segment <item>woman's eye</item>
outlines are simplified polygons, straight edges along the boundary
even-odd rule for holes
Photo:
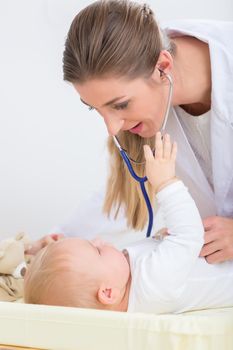
[[[126,103],[119,104],[114,106],[114,109],[118,110],[122,110],[127,108],[128,106],[128,102],[124,102]]]

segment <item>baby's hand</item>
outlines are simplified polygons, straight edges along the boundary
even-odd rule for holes
[[[43,248],[53,242],[64,238],[64,236],[63,234],[59,234],[53,233],[55,234],[49,234],[36,241],[31,244],[25,246],[25,250],[24,253],[27,254],[31,255],[35,255]]]
[[[152,152],[152,151],[148,145],[144,145],[144,151],[146,162],[146,175],[149,181],[154,188],[156,192],[160,191],[164,187],[172,182],[177,180],[175,177],[175,163],[177,151],[177,145],[175,141],[172,145],[171,143],[169,134],[165,134],[165,135],[162,141],[161,132],[157,132],[155,139],[155,157]]]

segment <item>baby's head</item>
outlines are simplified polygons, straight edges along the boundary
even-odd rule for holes
[[[128,303],[128,294],[130,279],[130,271],[129,264],[124,254],[112,246],[98,239],[90,241],[77,238],[65,238],[65,239],[52,243],[40,251],[35,257],[25,276],[25,286],[24,295],[26,303],[67,306],[126,311]]]

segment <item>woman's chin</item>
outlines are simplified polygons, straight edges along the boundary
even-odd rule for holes
[[[142,129],[142,132],[138,134],[140,137],[145,138],[150,138],[155,136],[156,132],[155,132],[151,130],[147,130],[143,131]]]

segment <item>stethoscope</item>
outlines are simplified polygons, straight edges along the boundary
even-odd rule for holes
[[[127,166],[128,169],[133,178],[139,183],[147,206],[149,219],[146,237],[150,237],[153,225],[153,211],[145,186],[145,182],[148,180],[146,176],[145,177],[141,177],[137,175],[133,169],[131,162],[138,164],[143,164],[146,162],[140,162],[133,160],[135,159],[130,158],[125,149],[122,148],[118,139],[116,136],[113,136],[113,139],[120,153],[123,160]],[[163,135],[166,126],[170,108],[173,91],[173,82],[172,77],[168,74],[167,74],[162,71],[160,71],[167,79],[169,82],[169,92],[167,101],[167,105],[165,114],[164,119],[162,126],[160,130]]]

